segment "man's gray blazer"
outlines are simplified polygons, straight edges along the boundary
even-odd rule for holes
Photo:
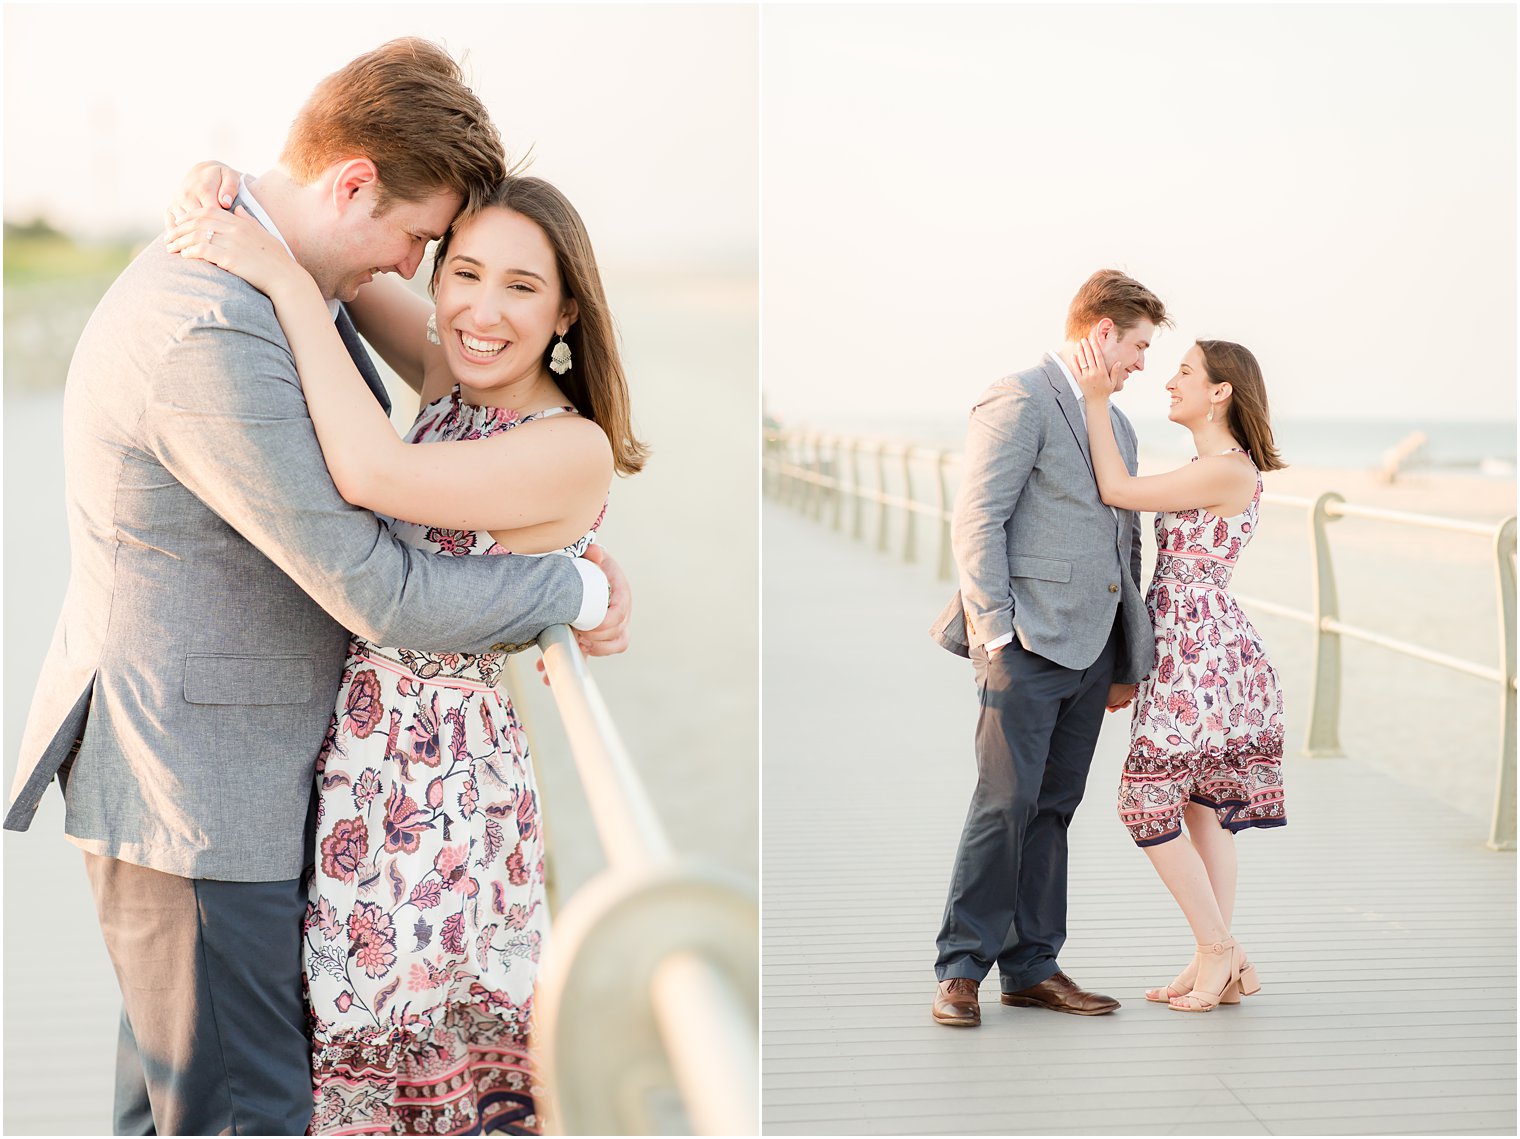
[[[26,725],[6,829],[25,830],[54,775],[63,767],[67,835],[84,850],[185,877],[264,882],[295,878],[301,872],[314,764],[333,710],[350,630],[379,645],[472,652],[522,646],[550,624],[574,620],[583,594],[575,568],[566,558],[448,557],[425,554],[394,539],[373,513],[344,503],[330,480],[303,398],[291,353],[269,299],[239,278],[202,261],[183,260],[155,242],[126,269],[96,308],[73,355],[65,392],[64,445],[71,557],[70,585]],[[384,392],[344,312],[339,327],[372,387]]]
[[[1138,514],[1103,505],[1093,473],[1082,408],[1058,365],[1048,355],[1039,366],[1003,379],[986,391],[970,413],[963,472],[952,524],[952,547],[959,569],[960,591],[931,626],[931,637],[948,650],[966,657],[970,645],[981,645],[1012,631],[1023,647],[1066,668],[1084,669],[1100,655],[1119,611],[1126,647],[1116,666],[1115,683],[1138,682],[1152,669],[1154,652],[1153,631],[1140,594],[1141,551]],[[1137,470],[1136,435],[1124,414],[1110,405],[1115,434],[1129,471]]]

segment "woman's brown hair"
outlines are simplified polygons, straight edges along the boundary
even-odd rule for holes
[[[612,447],[616,470],[625,476],[642,470],[649,449],[633,435],[627,383],[605,294],[588,233],[577,211],[559,190],[546,181],[534,177],[510,176],[483,202],[483,208],[503,208],[517,213],[538,225],[553,247],[564,298],[575,300],[579,313],[564,338],[572,354],[572,369],[554,380],[574,406],[603,429]],[[438,278],[460,220],[456,221],[437,246],[429,292],[436,292]],[[545,367],[555,341],[551,341],[544,354]]]
[[[1207,379],[1214,384],[1229,382],[1233,388],[1228,410],[1228,426],[1233,436],[1245,446],[1258,469],[1266,472],[1286,467],[1276,449],[1271,428],[1269,410],[1263,375],[1259,363],[1249,350],[1238,344],[1220,340],[1197,340],[1197,344],[1203,356]]]

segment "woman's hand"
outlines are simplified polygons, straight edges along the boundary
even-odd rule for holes
[[[167,232],[166,249],[187,258],[202,259],[241,277],[275,301],[280,292],[313,286],[312,278],[289,254],[279,239],[254,220],[242,206],[234,214],[213,206],[192,208]]]
[[[165,229],[171,228],[183,219],[184,215],[197,208],[218,206],[231,210],[241,179],[240,172],[221,162],[213,160],[197,164],[188,172],[176,198],[165,212]]]
[[[1123,365],[1117,364],[1110,370],[1105,367],[1101,349],[1095,337],[1090,335],[1078,343],[1076,357],[1079,371],[1077,378],[1086,400],[1090,404],[1107,400],[1120,385],[1123,379]]]
[[[609,588],[609,605],[602,624],[592,630],[576,632],[577,640],[582,651],[589,656],[613,655],[626,651],[629,641],[627,626],[631,612],[631,587],[621,568],[602,546],[592,544],[583,555],[601,568],[608,578]]]

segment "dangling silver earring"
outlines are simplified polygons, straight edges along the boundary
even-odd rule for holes
[[[437,326],[436,312],[429,315],[426,324],[426,338],[429,343],[435,345],[442,345]]]
[[[572,369],[572,357],[571,350],[565,341],[563,334],[559,334],[559,339],[551,351],[549,366],[557,375],[562,375]]]
[[[1211,405],[1210,409],[1207,416],[1207,420],[1210,422],[1214,421],[1214,407]]]

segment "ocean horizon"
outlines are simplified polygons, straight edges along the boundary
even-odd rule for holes
[[[1516,472],[1516,420],[1330,419],[1284,417],[1274,420],[1274,436],[1279,450],[1290,465],[1358,469],[1383,466],[1386,453],[1420,431],[1427,440],[1409,467],[1435,473],[1444,471],[1512,480]],[[793,429],[911,441],[935,449],[960,449],[964,441],[966,416],[962,413],[915,415],[896,413],[826,413],[767,417],[767,423]],[[1158,457],[1175,456],[1180,462],[1193,454],[1189,434],[1164,418],[1131,416],[1143,451]]]

